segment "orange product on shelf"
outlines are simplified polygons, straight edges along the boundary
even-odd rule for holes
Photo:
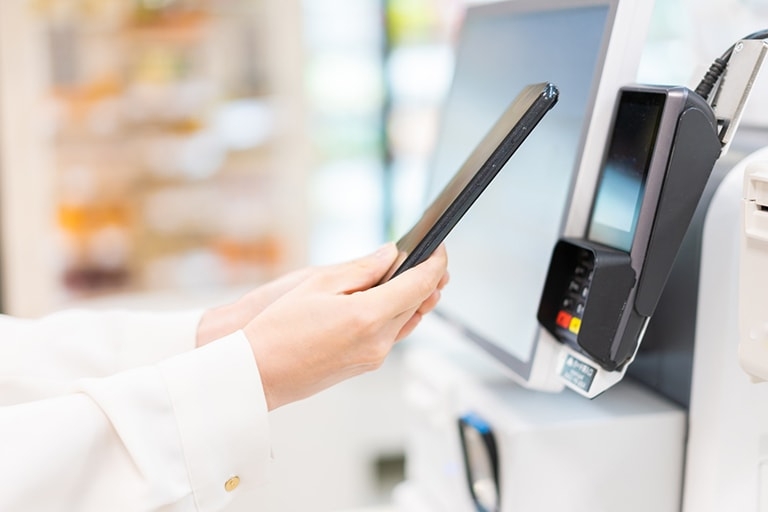
[[[74,234],[84,234],[110,225],[127,226],[131,224],[132,215],[128,207],[120,204],[108,203],[104,204],[73,205],[59,204],[57,211],[57,223],[62,230]]]
[[[212,18],[209,10],[201,7],[186,9],[157,9],[137,8],[131,18],[126,24],[125,35],[130,38],[135,38],[145,40],[163,41],[173,43],[185,44],[198,42],[204,36]]]
[[[257,238],[246,241],[238,240],[231,238],[219,238],[213,244],[216,251],[228,264],[238,264],[243,263],[254,264],[262,266],[277,266],[284,260],[284,251],[283,244],[279,237],[271,233],[267,233]]]
[[[66,87],[58,86],[51,91],[54,99],[61,103],[65,110],[66,119],[75,123],[80,123],[86,120],[95,106],[106,100],[118,97],[122,92],[122,83],[115,77],[104,77],[84,84]]]

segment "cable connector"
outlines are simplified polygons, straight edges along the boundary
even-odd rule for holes
[[[721,156],[726,153],[741,119],[745,105],[768,50],[768,28],[748,35],[733,45],[720,57],[713,62],[695,90],[714,110],[717,120],[718,136],[721,142]]]
[[[728,61],[721,57],[716,59],[715,59],[697,87],[695,92],[704,98],[707,99],[720,78],[727,67]]]
[[[768,40],[741,40],[734,46],[726,67],[720,77],[710,103],[715,113],[718,124],[718,134],[722,146],[721,155],[726,153],[741,120],[746,104],[763,63],[768,52]]]

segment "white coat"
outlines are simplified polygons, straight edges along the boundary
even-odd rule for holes
[[[242,330],[194,350],[196,331],[202,312],[159,313],[75,311],[71,310],[32,320],[0,316],[0,512],[91,511],[105,512],[257,510],[248,495],[265,482],[271,461],[266,403],[256,363]]]

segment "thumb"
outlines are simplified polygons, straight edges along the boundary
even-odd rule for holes
[[[368,292],[366,296],[372,300],[372,304],[386,305],[389,315],[397,315],[412,309],[415,310],[437,290],[446,276],[447,258],[445,247],[441,245],[428,259]]]
[[[335,293],[351,293],[366,290],[376,285],[395,262],[398,252],[394,243],[390,242],[384,245],[371,254],[343,263],[330,266],[320,279],[324,280],[326,285],[333,286]]]

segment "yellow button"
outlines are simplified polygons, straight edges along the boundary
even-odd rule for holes
[[[573,317],[570,322],[569,329],[572,333],[577,334],[578,334],[580,329],[581,323],[581,319],[577,317]]]
[[[238,487],[240,482],[240,478],[237,476],[233,476],[225,482],[224,486],[226,491],[230,492],[234,490]]]

